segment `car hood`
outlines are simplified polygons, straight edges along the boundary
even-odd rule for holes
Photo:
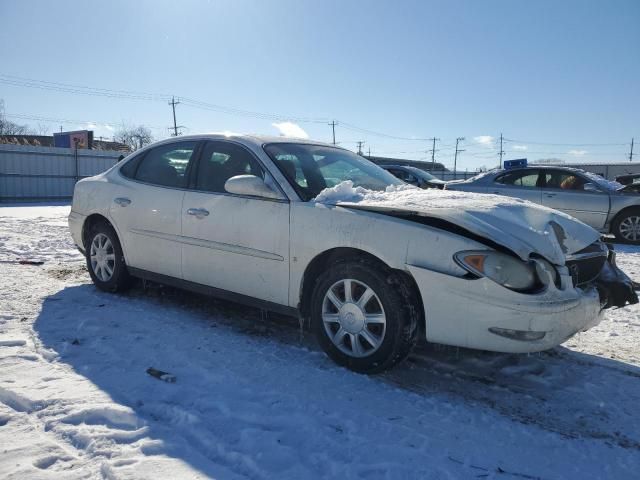
[[[424,190],[402,187],[391,187],[385,192],[376,192],[360,188],[344,188],[336,194],[344,183],[323,191],[315,200],[325,203],[330,203],[343,207],[370,211],[402,217],[414,215],[437,219],[450,223],[511,250],[524,260],[528,260],[531,254],[537,254],[558,265],[565,264],[567,255],[580,251],[599,239],[600,235],[596,230],[566,214],[522,200],[495,195],[442,190]]]

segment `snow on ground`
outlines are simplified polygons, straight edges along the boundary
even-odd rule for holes
[[[384,375],[366,377],[337,367],[320,352],[307,332],[299,330],[297,321],[155,285],[140,286],[123,296],[101,293],[91,285],[80,254],[73,248],[66,226],[67,207],[0,207],[0,478],[136,478],[255,478],[360,478],[364,479],[529,478],[637,478],[640,467],[640,309],[636,306],[608,312],[602,324],[548,353],[525,356],[496,354],[424,345],[404,364]],[[618,246],[620,266],[640,280],[640,248]],[[144,373],[149,366],[173,373],[178,382],[164,383]],[[44,266],[19,265],[17,259],[45,260]]]

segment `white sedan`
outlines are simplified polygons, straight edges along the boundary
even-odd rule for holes
[[[321,346],[334,361],[362,373],[384,370],[405,358],[419,337],[442,344],[506,352],[532,352],[550,348],[597,323],[603,308],[638,302],[630,280],[615,265],[614,256],[595,230],[564,214],[523,201],[487,195],[416,189],[404,184],[389,173],[350,151],[317,142],[247,136],[203,135],[168,139],[139,150],[106,172],[77,182],[69,224],[74,241],[86,255],[88,269],[97,288],[114,293],[129,287],[134,276],[293,315],[309,322]]]

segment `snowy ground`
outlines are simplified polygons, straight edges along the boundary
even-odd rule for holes
[[[152,285],[115,297],[92,288],[80,254],[73,248],[66,226],[67,206],[33,207],[0,207],[0,478],[214,478],[291,479],[314,478],[410,479],[485,478],[515,479],[602,478],[639,478],[640,461],[640,309],[636,306],[609,312],[602,324],[548,353],[526,356],[486,354],[481,352],[423,346],[405,363],[388,374],[366,378],[337,367],[323,355],[306,332],[300,332],[296,320]],[[619,264],[633,277],[640,280],[640,248],[619,246]],[[144,373],[150,366],[176,374],[177,383],[164,383]],[[43,266],[19,265],[20,258],[46,261]]]

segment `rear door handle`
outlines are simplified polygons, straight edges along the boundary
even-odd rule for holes
[[[203,208],[190,208],[187,210],[187,214],[194,216],[195,216],[200,219],[209,215],[209,211]]]
[[[114,203],[115,203],[122,207],[125,207],[131,204],[131,200],[127,198],[123,197],[119,197],[114,199]]]
[[[546,193],[545,195],[549,198],[555,197],[557,195],[554,193]]]

